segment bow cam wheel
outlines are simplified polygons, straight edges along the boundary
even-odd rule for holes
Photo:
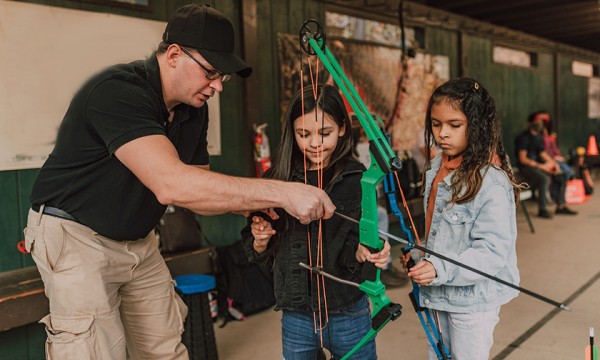
[[[321,50],[325,51],[325,42],[326,36],[324,31],[320,24],[314,19],[310,19],[305,21],[302,26],[300,30],[299,36],[300,46],[304,52],[310,55],[314,55],[317,53],[315,51],[309,43],[310,39],[314,39],[318,43]]]

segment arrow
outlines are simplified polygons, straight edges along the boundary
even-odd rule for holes
[[[550,304],[563,310],[570,311],[570,308],[564,304],[553,300],[529,290],[518,286],[501,279],[477,269],[462,263],[417,244],[412,244],[407,240],[396,236],[381,230],[377,230],[379,234],[385,241],[385,237],[400,243],[405,244],[441,259],[485,277],[502,284],[517,290],[528,295]],[[335,214],[347,220],[359,225],[359,221],[353,218],[335,211]]]

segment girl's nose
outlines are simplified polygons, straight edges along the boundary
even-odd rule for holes
[[[320,136],[311,136],[310,139],[310,146],[313,148],[317,148],[320,144]]]
[[[441,126],[440,132],[440,136],[441,138],[445,138],[448,137],[448,133],[447,128],[446,126]]]

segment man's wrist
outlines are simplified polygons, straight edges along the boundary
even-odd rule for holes
[[[260,240],[255,239],[253,243],[253,246],[256,251],[258,251],[262,252],[267,249],[269,241],[269,239],[260,241]]]

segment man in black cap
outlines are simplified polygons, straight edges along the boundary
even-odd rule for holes
[[[208,6],[188,5],[177,10],[170,19],[157,51],[146,60],[111,67],[90,79],[75,95],[63,119],[54,149],[40,171],[31,196],[32,207],[25,232],[26,244],[41,274],[50,303],[50,314],[42,319],[48,333],[47,356],[53,359],[83,359],[92,358],[115,359],[188,359],[188,354],[180,340],[187,309],[174,291],[169,271],[159,252],[153,230],[169,203],[188,208],[200,214],[210,215],[231,211],[246,213],[253,210],[281,207],[304,223],[333,216],[334,207],[324,191],[303,184],[231,177],[209,171],[207,144],[208,112],[206,103],[234,73],[247,78],[253,69],[234,54],[234,33],[232,24],[223,14]]]

